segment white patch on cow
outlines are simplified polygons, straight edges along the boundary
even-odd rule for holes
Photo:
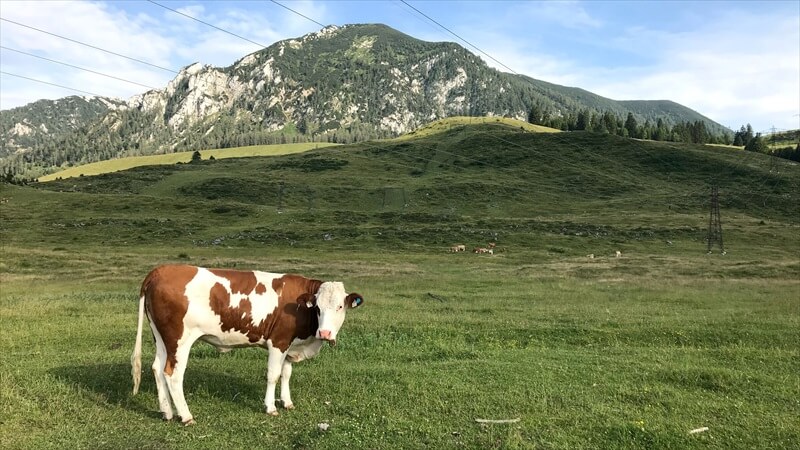
[[[308,338],[304,339],[295,338],[291,344],[287,351],[287,360],[291,362],[298,362],[315,357],[320,351],[324,342],[312,336]]]
[[[210,298],[210,293],[213,287],[217,284],[223,285],[230,296],[230,303],[232,307],[238,307],[243,298],[248,298],[251,304],[251,309],[254,325],[258,324],[276,309],[278,304],[278,298],[272,287],[272,280],[280,275],[254,271],[257,281],[265,285],[266,290],[263,294],[249,293],[232,293],[229,279],[215,275],[205,268],[199,268],[194,278],[186,285],[185,294],[189,300],[189,307],[184,319],[184,329],[197,329],[201,331],[202,340],[220,348],[247,346],[252,345],[246,335],[235,330],[221,331],[222,318],[211,309]]]
[[[319,331],[321,330],[330,331],[330,340],[335,340],[339,330],[344,322],[347,308],[345,304],[345,299],[347,295],[342,282],[325,282],[321,284],[316,296],[316,301],[320,312],[319,319],[319,326],[316,337],[320,338]]]
[[[266,292],[257,295],[254,291],[250,296],[250,300],[252,305],[252,321],[256,324],[267,318],[268,315],[273,313],[278,306],[278,296],[272,286],[273,280],[283,276],[283,274],[260,272],[256,271],[254,273],[258,282],[262,284],[266,287]]]

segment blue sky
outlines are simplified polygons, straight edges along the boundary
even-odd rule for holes
[[[318,31],[321,24],[383,23],[421,40],[458,42],[483,58],[490,66],[554,83],[579,87],[613,99],[667,99],[681,103],[734,130],[750,122],[756,131],[800,128],[800,1],[787,1],[441,1],[390,0],[384,1],[278,1],[296,13],[270,1],[162,1],[158,3],[264,45]],[[173,70],[195,62],[224,67],[260,47],[187,18],[151,2],[134,0],[117,2],[61,1],[24,2],[1,0],[0,13],[0,69],[9,74],[0,74],[0,109],[8,109],[43,98],[53,99],[80,93],[20,78],[27,77],[102,95],[127,98],[151,88],[163,88],[176,73],[115,56],[9,22],[16,22]],[[128,80],[118,80],[26,55],[19,51]],[[445,27],[441,28],[420,14],[415,8]]]

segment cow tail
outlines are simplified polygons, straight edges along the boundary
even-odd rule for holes
[[[142,342],[143,320],[144,322],[145,293],[143,289],[140,297],[138,318],[137,333],[133,352],[131,356],[131,372],[133,380],[133,395],[137,394],[139,389],[141,378],[141,360]]]

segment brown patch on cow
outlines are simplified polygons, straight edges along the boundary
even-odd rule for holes
[[[273,280],[272,287],[278,295],[278,313],[269,337],[272,342],[273,346],[285,352],[295,338],[304,339],[315,335],[318,325],[318,313],[316,305],[311,308],[306,307],[306,299],[313,299],[323,281],[308,279],[298,275],[288,274]]]
[[[258,282],[254,272],[250,271],[241,271],[226,269],[209,269],[210,272],[217,276],[228,279],[230,281],[231,293],[237,293],[250,294],[257,287]]]
[[[314,335],[318,327],[317,309],[306,307],[306,300],[312,300],[322,282],[317,280],[310,280],[298,275],[286,275],[272,280],[272,287],[278,297],[278,308],[258,323],[253,323],[252,304],[249,298],[243,298],[237,307],[231,304],[231,295],[223,284],[217,283],[213,286],[209,295],[210,307],[221,319],[221,331],[235,331],[246,335],[251,343],[269,339],[273,346],[285,352],[295,338],[304,339]],[[210,270],[216,275],[231,280],[232,292],[246,295],[266,293],[266,285],[257,282],[255,275],[251,272],[242,272],[230,270]]]
[[[210,292],[210,304],[211,308],[221,319],[221,331],[229,331],[233,330],[246,335],[251,343],[257,342],[264,336],[265,330],[262,325],[269,321],[269,316],[258,325],[253,325],[252,308],[252,304],[248,297],[241,299],[238,306],[231,306],[229,292],[222,284],[216,283],[212,288]]]
[[[183,333],[183,319],[188,309],[189,300],[185,295],[185,287],[194,277],[198,271],[196,267],[184,265],[171,265],[169,266],[161,266],[150,272],[143,282],[140,293],[145,296],[145,307],[148,317],[157,330],[165,346],[167,359],[164,370],[167,375],[171,375],[177,362],[176,355],[178,341]]]

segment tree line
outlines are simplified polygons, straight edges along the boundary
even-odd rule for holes
[[[641,124],[630,111],[624,119],[608,111],[602,113],[586,109],[564,115],[553,115],[540,104],[536,104],[531,108],[528,118],[529,123],[545,126],[566,131],[588,131],[613,134],[625,137],[658,141],[666,141],[705,144],[723,144],[743,147],[747,151],[757,152],[795,161],[800,161],[800,130],[774,134],[766,137],[754,132],[750,124],[744,125],[731,136],[721,133],[713,133],[708,129],[703,121],[683,121],[670,126],[661,117],[654,123],[648,120]]]
[[[733,145],[738,146],[743,146],[746,151],[763,153],[782,158],[800,162],[800,130],[796,130],[777,133],[773,133],[766,137],[759,133],[754,134],[752,125],[748,124],[743,126],[734,134]]]
[[[711,132],[703,121],[698,120],[693,122],[686,121],[671,125],[667,124],[665,120],[659,117],[654,123],[648,119],[641,123],[636,119],[633,113],[629,112],[624,120],[619,116],[609,111],[599,112],[586,109],[581,109],[574,113],[560,114],[552,114],[540,104],[536,104],[531,108],[528,118],[529,123],[567,131],[588,131],[611,134],[638,139],[694,143],[731,144],[730,137],[723,134]]]

